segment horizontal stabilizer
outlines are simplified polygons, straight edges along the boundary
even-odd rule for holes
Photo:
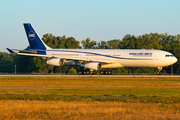
[[[12,49],[10,50],[18,51],[22,52],[29,53],[37,54],[37,51],[33,49],[28,49],[22,50],[16,49]]]
[[[8,48],[5,48],[11,53],[16,53],[14,51]]]

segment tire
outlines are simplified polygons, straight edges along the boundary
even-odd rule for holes
[[[94,75],[96,75],[96,71],[94,69],[93,74]]]
[[[90,71],[86,71],[86,74],[89,75],[90,75]]]
[[[103,75],[104,75],[104,71],[101,71],[100,74]]]
[[[81,75],[84,73],[81,71],[79,71],[78,74]]]
[[[157,75],[161,75],[161,72],[157,72]]]
[[[109,71],[107,69],[105,72],[105,75],[109,75]]]

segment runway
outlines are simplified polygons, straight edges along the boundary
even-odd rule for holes
[[[132,78],[180,78],[180,75],[60,75],[54,74],[56,75],[50,74],[42,74],[44,75],[40,74],[42,75],[30,74],[3,74],[1,75],[0,76],[1,77],[105,77],[112,78],[110,77],[114,78],[112,77],[121,78],[129,78],[127,77]]]

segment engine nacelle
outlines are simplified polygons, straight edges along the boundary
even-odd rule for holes
[[[47,63],[49,65],[58,66],[62,66],[64,64],[64,60],[60,58],[54,58],[47,60],[46,64]]]
[[[102,67],[101,63],[97,62],[89,62],[91,63],[87,63],[83,66],[86,68],[94,70],[100,70]]]

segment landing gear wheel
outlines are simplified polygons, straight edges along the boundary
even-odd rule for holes
[[[81,75],[84,73],[81,71],[80,70],[78,74]]]
[[[90,71],[86,71],[86,74],[89,75],[90,75]]]
[[[161,72],[157,72],[157,75],[161,75]]]
[[[107,69],[105,72],[105,75],[108,75],[109,73],[109,71]]]
[[[96,73],[95,69],[93,72],[94,76]]]
[[[90,74],[93,75],[94,74],[93,71],[90,71]]]
[[[103,70],[99,73],[102,75],[104,75],[104,71]]]
[[[86,71],[83,72],[85,76],[87,73]]]
[[[111,75],[112,73],[112,71],[111,70],[108,70],[104,71],[104,74],[107,75]]]
[[[103,70],[99,73],[102,75],[111,75],[112,73],[112,71],[110,70],[103,71]]]
[[[96,71],[94,70],[92,71],[90,71],[91,76],[92,75],[95,75],[96,73]]]
[[[112,73],[111,69],[109,72],[109,75],[113,74]]]

